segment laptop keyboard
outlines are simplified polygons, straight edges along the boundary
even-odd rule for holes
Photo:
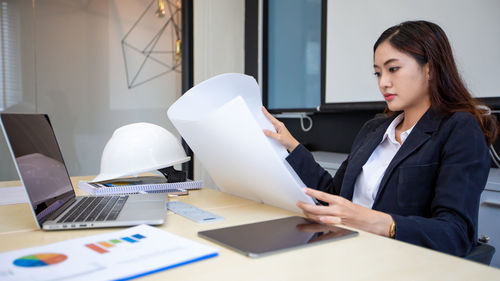
[[[122,196],[114,196],[92,197],[84,197],[81,201],[80,199],[73,208],[57,221],[59,223],[82,222],[107,221],[112,221],[116,219],[128,198],[128,196]]]

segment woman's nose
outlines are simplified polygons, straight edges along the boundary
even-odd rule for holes
[[[380,74],[378,82],[381,89],[386,89],[391,87],[392,85],[392,83],[389,76],[388,75]]]

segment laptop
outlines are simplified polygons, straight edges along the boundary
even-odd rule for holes
[[[159,225],[164,223],[166,218],[168,197],[162,194],[137,194],[110,196],[76,196],[49,118],[47,114],[30,114],[0,113],[2,127],[16,167],[27,193],[35,219],[39,227],[45,230],[56,230],[90,228],[115,227],[129,226],[143,224]]]

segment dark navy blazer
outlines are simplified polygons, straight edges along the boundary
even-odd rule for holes
[[[486,183],[490,165],[489,152],[485,138],[478,122],[471,113],[459,112],[452,114],[439,114],[430,108],[416,124],[408,137],[390,163],[383,177],[372,208],[389,214],[393,217],[396,227],[396,239],[459,256],[468,254],[477,239],[477,226],[480,195]],[[364,165],[380,142],[388,126],[397,115],[390,117],[381,117],[370,120],[362,128],[353,142],[351,152],[333,177],[316,163],[311,155],[304,146],[300,145],[289,154],[287,160],[307,186],[352,200],[355,182]]]

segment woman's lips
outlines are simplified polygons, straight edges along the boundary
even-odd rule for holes
[[[390,101],[397,95],[389,93],[385,93],[384,96],[384,97],[386,101]]]

